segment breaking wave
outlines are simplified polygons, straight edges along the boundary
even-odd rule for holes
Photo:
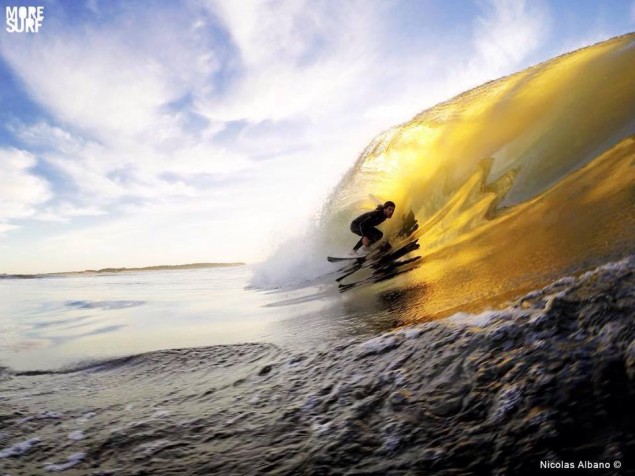
[[[312,281],[338,268],[324,259],[329,254],[348,251],[356,239],[348,228],[351,219],[388,198],[399,205],[395,217],[381,225],[394,250],[410,244],[416,245],[396,262],[397,269],[406,261],[406,272],[391,273],[389,280],[375,269],[339,282],[341,286],[372,283],[376,290],[393,289],[408,290],[419,316],[432,316],[458,309],[476,311],[545,284],[552,279],[634,253],[635,111],[635,34],[630,34],[570,53],[504,78],[483,85],[425,111],[408,122],[384,132],[368,146],[325,203],[319,226],[298,243],[289,244],[260,267],[254,278],[255,285],[278,288]]]

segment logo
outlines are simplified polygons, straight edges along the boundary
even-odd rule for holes
[[[37,33],[42,25],[44,18],[44,6],[28,6],[12,7],[6,6],[6,31],[10,33]]]

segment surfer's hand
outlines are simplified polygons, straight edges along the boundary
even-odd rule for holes
[[[370,241],[368,237],[364,236],[362,238],[362,244],[367,247],[370,245]]]

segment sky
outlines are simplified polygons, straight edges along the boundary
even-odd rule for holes
[[[202,262],[260,261],[286,241],[309,231],[326,197],[370,141],[380,133],[461,92],[566,52],[635,30],[635,0],[214,0],[150,1],[88,0],[0,0],[3,22],[0,34],[0,273],[17,274]],[[6,6],[43,6],[44,19],[37,32],[8,32],[5,20]]]

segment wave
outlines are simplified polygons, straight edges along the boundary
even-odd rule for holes
[[[416,242],[418,248],[405,259],[421,258],[414,268],[377,287],[413,290],[417,317],[438,315],[458,308],[475,311],[539,286],[564,274],[589,269],[603,262],[618,259],[635,252],[633,201],[635,135],[635,34],[628,34],[557,58],[471,90],[419,114],[410,121],[382,133],[365,150],[325,202],[318,227],[297,243],[285,243],[283,250],[263,264],[254,276],[254,282],[264,286],[284,286],[312,279],[334,269],[324,262],[327,254],[349,249],[356,240],[347,227],[354,217],[388,199],[397,202],[396,215],[381,226],[393,248]]]

